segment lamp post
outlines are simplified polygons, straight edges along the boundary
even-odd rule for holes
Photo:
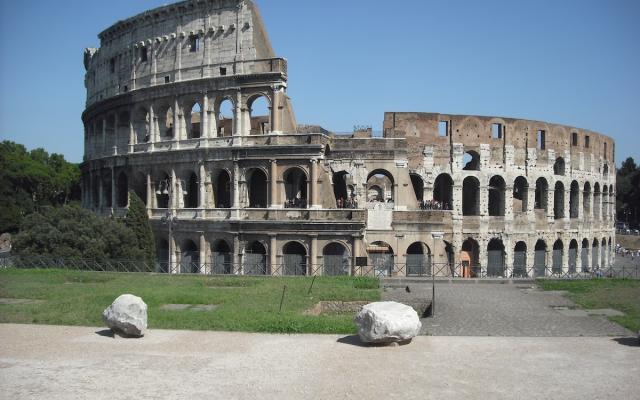
[[[433,257],[431,259],[431,265],[432,287],[432,298],[431,313],[431,317],[434,318],[435,316],[435,273]],[[432,232],[432,236],[434,240],[434,251],[439,247],[436,242],[438,240],[442,240],[444,236],[444,232]]]
[[[175,188],[173,178],[167,178],[158,182],[158,189],[155,194],[162,195],[168,195],[167,209],[165,215],[161,220],[162,223],[168,225],[168,238],[169,246],[168,269],[168,273],[174,273],[173,266],[173,259],[175,256],[175,250],[173,244],[173,225],[179,223],[178,217],[174,214],[174,202]],[[181,180],[175,180],[180,182],[181,187],[184,187],[184,182]],[[186,191],[181,194],[185,195]]]

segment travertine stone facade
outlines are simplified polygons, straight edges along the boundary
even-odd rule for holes
[[[85,161],[83,165],[83,205],[102,213],[123,214],[128,204],[128,190],[133,190],[146,202],[158,242],[159,269],[176,272],[266,274],[324,274],[375,273],[398,275],[421,275],[432,260],[439,275],[544,275],[552,273],[578,273],[611,263],[614,234],[613,224],[615,176],[613,140],[595,132],[550,123],[494,117],[463,116],[426,113],[385,113],[383,137],[375,137],[367,130],[348,136],[335,135],[318,128],[297,125],[287,90],[287,60],[275,56],[256,6],[249,0],[190,0],[152,10],[117,23],[100,34],[101,48],[85,50],[87,107],[82,117],[85,125]],[[253,103],[259,99],[267,100],[269,115],[253,116]],[[369,267],[356,267],[357,258],[366,256]]]

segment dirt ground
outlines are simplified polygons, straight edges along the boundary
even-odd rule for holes
[[[102,328],[0,324],[0,398],[9,399],[175,399],[180,398],[201,399],[479,399],[638,399],[640,391],[640,348],[635,339],[603,337],[560,338],[556,337],[418,337],[408,345],[396,347],[365,347],[356,338],[331,335],[284,335],[154,330],[141,339],[114,338]]]

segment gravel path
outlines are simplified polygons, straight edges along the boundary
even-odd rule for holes
[[[629,340],[615,340],[611,338],[563,338],[419,337],[404,347],[362,347],[355,338],[330,335],[280,335],[156,330],[139,340],[107,337],[99,333],[102,328],[66,327],[0,324],[0,398],[7,399],[272,399],[519,399],[594,399],[599,398],[634,399],[640,391],[640,348]]]
[[[461,283],[436,283],[435,318],[423,318],[423,334],[438,336],[501,336],[528,337],[629,336],[631,332],[601,316],[595,316],[570,311],[577,307],[560,292],[545,292],[540,290],[533,284]],[[407,293],[404,286],[400,288],[385,287],[383,299],[407,302],[422,299],[431,302],[432,285],[428,281],[420,284],[409,284],[411,293]]]

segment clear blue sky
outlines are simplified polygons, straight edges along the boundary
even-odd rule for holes
[[[506,116],[561,123],[602,132],[616,139],[617,164],[630,155],[640,162],[640,1],[631,0],[445,1],[409,0],[398,2],[362,0],[257,0],[277,54],[289,59],[289,91],[299,123],[315,123],[335,131],[350,131],[354,125],[370,125],[380,130],[384,111],[415,111]],[[162,0],[47,0],[0,1],[0,137],[65,155],[70,161],[81,161],[83,148],[83,130],[81,120],[85,97],[82,59],[84,47],[98,46],[97,33],[119,20],[167,2]]]

